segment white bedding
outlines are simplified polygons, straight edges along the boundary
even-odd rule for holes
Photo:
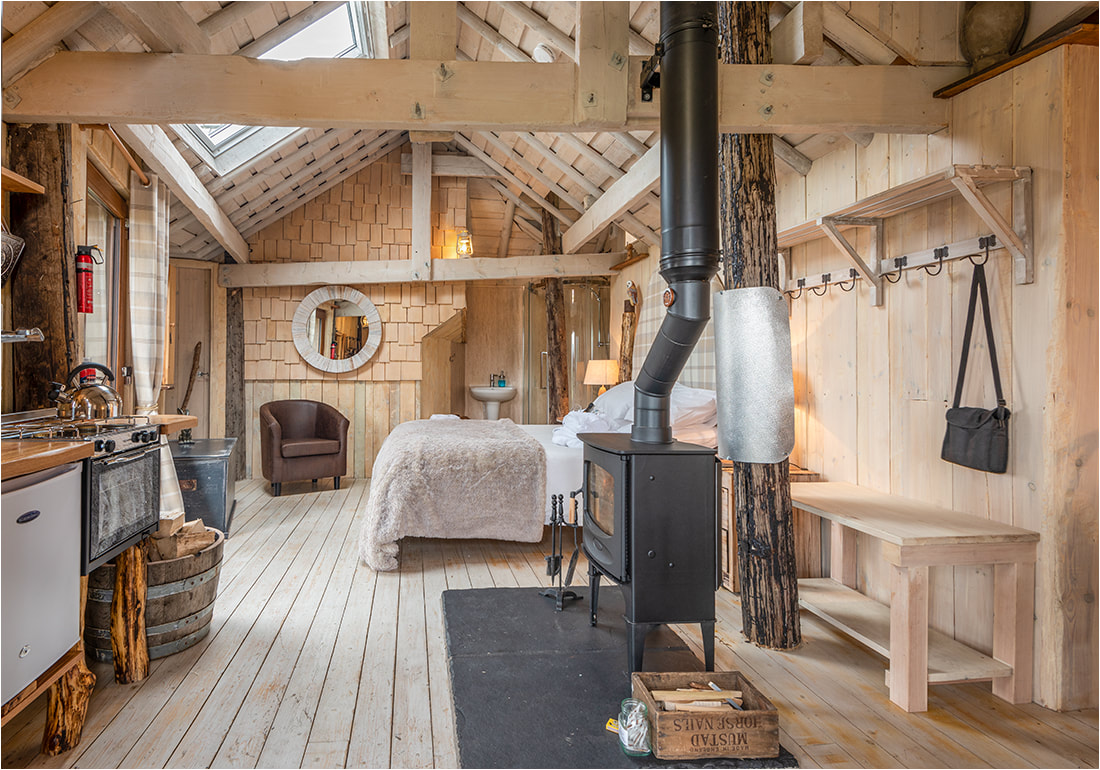
[[[519,425],[519,427],[542,444],[546,455],[546,487],[545,522],[549,524],[551,512],[551,495],[563,494],[565,510],[568,516],[569,504],[569,493],[581,488],[583,472],[583,448],[571,448],[557,445],[552,442],[552,434],[557,425]]]

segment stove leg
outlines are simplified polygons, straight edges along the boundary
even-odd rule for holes
[[[646,637],[656,624],[642,623],[635,623],[628,620],[626,623],[628,635],[628,654],[631,673],[642,671],[644,649]]]
[[[589,562],[589,578],[591,599],[590,608],[590,626],[597,626],[597,618],[598,598],[601,575],[597,569]]]
[[[714,659],[715,637],[714,633],[715,625],[715,621],[705,621],[700,623],[704,652],[705,671],[714,671]]]

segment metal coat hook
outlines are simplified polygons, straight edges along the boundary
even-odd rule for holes
[[[819,296],[824,296],[828,292],[830,279],[831,279],[831,274],[822,274],[821,278],[822,278],[823,283],[821,292],[817,292],[816,288],[811,287],[811,291],[814,295]]]
[[[930,270],[928,265],[922,266],[922,268],[926,273],[928,275],[933,277],[938,275],[942,272],[944,259],[948,257],[949,248],[946,246],[945,246],[934,249],[934,257],[936,258],[938,267],[935,273]]]
[[[980,266],[986,264],[989,259],[989,252],[991,247],[996,245],[996,236],[992,235],[978,238],[979,248],[984,249],[984,257],[983,261],[979,263],[974,261],[974,255],[970,255],[966,258],[975,266]]]
[[[883,278],[888,282],[895,285],[901,278],[903,269],[907,264],[908,258],[906,255],[893,259],[895,269],[897,273],[897,277],[893,279],[889,278],[889,273],[883,274]]]
[[[803,292],[805,283],[805,279],[800,277],[797,281],[798,290],[798,294],[794,294],[794,293],[788,290],[787,293],[790,299],[796,299],[800,298]]]
[[[855,280],[857,276],[857,272],[855,268],[849,268],[849,279],[847,288],[845,288],[844,281],[837,282],[837,284],[842,291],[849,292],[854,289]]]

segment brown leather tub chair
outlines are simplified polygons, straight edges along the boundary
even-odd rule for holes
[[[346,474],[348,419],[336,409],[326,404],[307,400],[283,400],[266,403],[260,407],[260,433],[263,477],[271,482],[274,495],[280,496],[282,481],[312,480],[316,482],[319,478],[333,476],[335,489],[339,489],[341,476]]]

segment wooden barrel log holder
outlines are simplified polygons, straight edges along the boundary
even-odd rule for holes
[[[146,631],[149,659],[157,659],[185,650],[201,641],[209,632],[222,560],[224,534],[215,530],[217,537],[213,544],[195,554],[174,559],[148,562],[148,588],[146,600]],[[112,662],[111,633],[111,605],[115,583],[115,564],[107,563],[90,574],[84,638],[88,652],[98,662]]]

